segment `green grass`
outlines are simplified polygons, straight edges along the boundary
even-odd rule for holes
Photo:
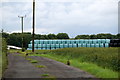
[[[103,78],[118,78],[118,71],[120,68],[120,66],[118,62],[120,61],[120,59],[118,57],[118,48],[113,48],[109,47],[111,48],[68,48],[53,50],[49,51],[51,50],[37,50],[36,52],[40,54],[31,54],[31,56],[41,56],[46,57],[62,62],[66,64],[66,63],[69,59],[71,63],[71,67],[72,66],[79,68],[88,72],[96,76],[96,77]]]
[[[7,55],[7,45],[5,39],[2,39],[0,37],[0,42],[2,40],[2,46],[1,44],[2,47],[2,51],[0,47],[0,77],[1,79],[2,75],[7,67],[7,63],[8,64],[6,53]]]
[[[48,74],[43,74],[40,76],[47,77],[50,75]]]
[[[46,66],[42,65],[35,65],[35,67],[40,68],[46,68]]]
[[[36,60],[32,60],[29,62],[34,63],[38,63],[38,61]]]
[[[112,70],[106,68],[106,69],[103,68],[95,64],[86,62],[81,62],[75,59],[71,60],[70,59],[71,66],[76,67],[83,70],[88,72],[92,74],[93,75],[94,75],[99,78],[118,78],[118,72],[116,72]],[[52,56],[48,54],[49,55],[43,54],[38,56],[41,56],[53,59],[61,62],[66,64],[68,59],[59,57],[60,56]]]
[[[34,59],[31,58],[26,58],[26,60],[30,61]]]

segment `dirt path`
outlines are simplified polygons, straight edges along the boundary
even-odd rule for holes
[[[8,58],[9,60],[9,65],[7,70],[5,71],[4,78],[42,78],[46,77],[55,78],[93,78],[95,77],[91,75],[84,71],[80,70],[76,68],[71,67],[60,62],[55,61],[50,59],[36,56],[32,56],[28,57],[38,61],[38,63],[30,63],[30,61],[26,60],[23,56],[19,56],[16,54],[9,54]],[[40,68],[39,68],[34,65],[44,65],[44,67]]]

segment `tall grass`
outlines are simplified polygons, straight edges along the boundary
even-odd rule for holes
[[[88,62],[96,64],[104,68],[108,68],[113,70],[115,71],[119,71],[120,69],[120,58],[118,56],[119,52],[118,54],[118,48],[64,48],[66,49],[61,49],[49,51],[50,54],[51,52],[53,56],[53,54],[56,55],[61,56],[62,58],[64,57],[70,59],[76,59],[81,62]]]
[[[66,48],[54,50],[38,50],[34,53],[40,53],[38,54],[31,54],[34,56],[42,56],[57,60],[58,61],[65,63],[68,61],[66,60],[70,60],[72,66],[79,68],[91,73],[92,74],[98,77],[103,78],[118,78],[118,73],[120,69],[120,58],[117,56],[119,55],[118,50],[120,49],[116,48],[111,48],[112,47],[108,48]],[[42,54],[43,53],[45,54]]]
[[[0,72],[0,77],[2,77],[2,75],[5,70],[7,66],[7,55],[6,57],[7,51],[7,44],[5,40],[6,39],[2,39],[2,51],[0,51],[0,70],[1,74]]]

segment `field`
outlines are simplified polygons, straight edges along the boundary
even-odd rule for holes
[[[34,52],[38,54],[31,54],[31,56],[42,56],[46,57],[62,62],[66,64],[67,61],[69,60],[71,64],[71,66],[73,66],[84,70],[96,76],[96,77],[105,78],[117,78],[118,76],[118,72],[120,69],[120,62],[119,64],[120,59],[118,57],[118,48],[113,48],[109,47],[111,48],[68,48],[53,50],[38,50]],[[30,53],[30,51],[25,51],[28,53]]]

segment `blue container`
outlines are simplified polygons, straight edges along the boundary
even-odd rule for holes
[[[101,39],[101,43],[106,43],[106,39]]]
[[[59,44],[56,44],[56,48],[59,48],[60,47]]]
[[[44,40],[43,44],[44,42],[44,44],[48,44],[49,41],[48,40]]]
[[[84,43],[84,40],[82,39],[79,40],[81,45],[82,44]]]
[[[32,44],[28,44],[28,48],[32,48]]]
[[[35,45],[36,44],[39,44],[39,40],[34,40]]]
[[[93,43],[91,38],[88,42],[90,44],[92,44]]]
[[[71,47],[69,48],[73,47],[72,44],[68,44],[68,47]]]
[[[39,40],[39,43],[42,44],[44,43],[44,40]]]
[[[101,39],[97,39],[97,41],[100,45],[101,42],[102,44]]]
[[[42,50],[46,50],[46,48],[42,48]]]
[[[42,44],[38,44],[38,48],[41,48],[42,46]]]
[[[50,50],[50,46],[48,49],[48,47],[45,49]]]
[[[70,40],[67,40],[66,44],[70,44]]]
[[[57,48],[55,49],[59,49],[61,48]]]
[[[102,43],[98,44],[101,46],[99,47],[104,47],[104,44]]]
[[[109,43],[105,43],[105,47],[109,47]]]
[[[95,44],[91,44],[90,47],[95,47]]]
[[[82,44],[78,44],[78,47],[82,47]]]
[[[83,42],[82,47],[87,47],[87,45],[88,44],[84,43]]]
[[[106,39],[106,42],[104,43],[110,43],[110,39]]]
[[[95,44],[95,47],[100,47],[99,44]]]
[[[32,50],[32,48],[27,48],[27,50]]]
[[[93,44],[99,43],[97,41],[97,39],[93,39]]]
[[[62,44],[60,44],[60,48],[64,48],[64,45]]]
[[[58,40],[58,44],[62,44],[62,40]]]
[[[55,44],[51,44],[50,46],[51,48],[55,48]]]
[[[54,50],[56,48],[51,48],[51,50]]]
[[[32,41],[30,41],[30,44],[32,44]]]
[[[49,47],[52,45],[48,44],[46,46],[47,48],[51,48]]]
[[[66,40],[62,40],[62,44],[66,44]]]
[[[73,44],[73,47],[77,47],[77,44]]]
[[[87,44],[87,47],[91,47],[90,44]]]
[[[43,44],[42,47],[45,48],[47,47],[47,44]]]
[[[57,44],[57,40],[53,40],[52,42],[53,44]]]
[[[38,48],[38,50],[42,50],[42,48]]]
[[[84,43],[88,44],[89,42],[90,41],[86,39],[85,41],[84,39]]]
[[[71,44],[75,44],[77,42],[75,40],[71,40]]]
[[[52,44],[53,42],[54,41],[50,40],[49,39],[48,44]]]
[[[68,48],[68,44],[64,44],[64,48]]]
[[[79,44],[80,43],[79,40],[75,40],[76,42],[74,43]]]

